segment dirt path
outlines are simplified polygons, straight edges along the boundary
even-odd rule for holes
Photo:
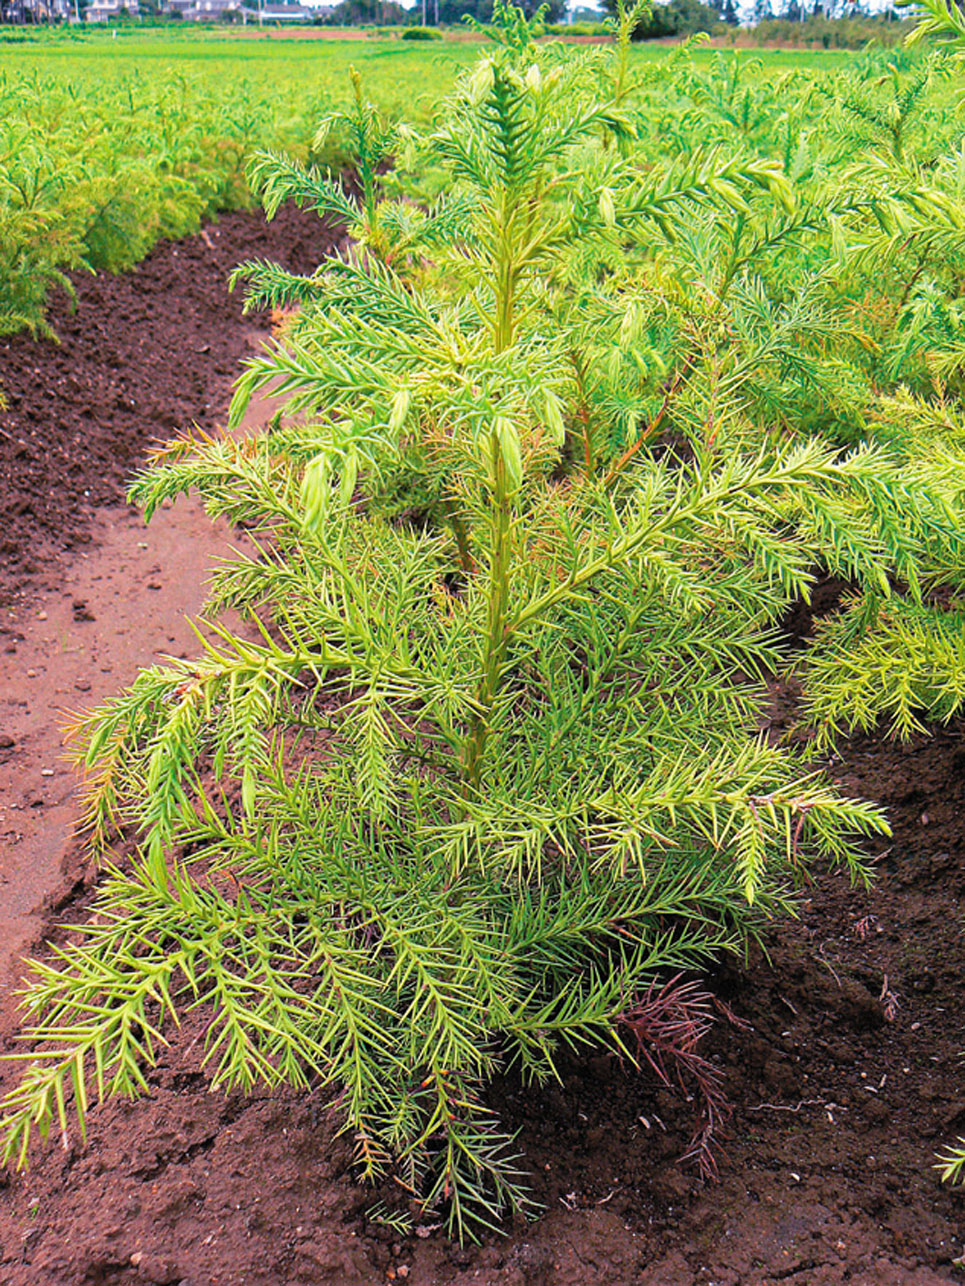
[[[241,296],[227,292],[227,273],[245,257],[270,257],[297,271],[312,271],[334,240],[314,215],[287,208],[269,225],[260,212],[232,212],[194,238],[159,245],[135,271],[124,275],[76,275],[77,308],[55,299],[51,320],[58,339],[39,342],[25,335],[0,340],[0,473],[0,987],[7,989],[20,970],[16,963],[36,932],[37,912],[62,898],[73,880],[61,873],[77,815],[74,771],[62,760],[63,711],[87,707],[118,689],[162,652],[182,653],[196,644],[184,617],[198,612],[209,563],[228,539],[224,527],[214,531],[196,501],[182,500],[145,528],[140,515],[122,503],[126,486],[149,444],[193,423],[211,430],[223,416],[240,359],[252,353],[264,332],[243,316]],[[254,407],[247,422],[256,425],[260,414]]]
[[[66,757],[63,743],[66,712],[91,707],[131,682],[139,670],[167,655],[188,656],[198,648],[188,619],[197,617],[205,598],[205,581],[212,564],[239,542],[224,522],[213,522],[195,497],[183,498],[158,510],[148,527],[135,509],[117,506],[93,521],[89,552],[79,552],[43,590],[2,614],[6,645],[0,657],[0,985],[8,988],[22,973],[20,959],[42,929],[44,910],[68,897],[77,875],[64,869],[79,818],[78,776]],[[254,399],[240,432],[256,431],[271,417],[271,401]],[[261,340],[262,332],[250,332],[252,346]]]
[[[0,605],[13,607],[48,584],[58,590],[57,572],[92,541],[91,523],[122,502],[126,485],[151,441],[166,439],[193,422],[211,430],[220,418],[241,358],[248,354],[251,323],[243,317],[241,293],[229,294],[226,283],[230,270],[245,258],[269,258],[297,272],[312,271],[336,240],[312,214],[286,208],[268,225],[259,212],[230,212],[198,236],[176,243],[161,243],[135,271],[117,276],[75,275],[78,305],[72,312],[64,298],[56,299],[51,319],[59,340],[34,341],[27,334],[0,339],[0,384],[9,406],[0,416]]]

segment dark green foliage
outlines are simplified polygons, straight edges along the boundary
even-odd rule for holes
[[[823,16],[820,12],[805,17],[805,21],[787,16],[776,18],[765,0],[764,4],[755,7],[754,39],[761,45],[773,44],[835,50],[861,50],[870,45],[900,46],[913,28],[913,23],[895,20],[894,12],[883,14],[868,14],[834,18]]]
[[[647,7],[638,17],[633,34],[633,40],[652,40],[714,31],[723,21],[721,14],[714,8],[697,0],[667,0],[667,3],[655,3]],[[606,0],[603,7],[614,16],[618,8],[617,0]]]

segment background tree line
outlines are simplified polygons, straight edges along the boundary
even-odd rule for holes
[[[889,45],[900,38],[905,25],[893,8],[881,13],[872,13],[866,0],[755,0],[751,14],[734,0],[672,0],[654,4],[652,10],[641,18],[633,38],[640,40],[663,39],[736,28],[749,17],[757,39],[763,42],[818,44],[828,47],[859,48],[872,39]],[[325,20],[334,25],[400,25],[418,23],[423,19],[421,4],[407,9],[395,0],[342,0]],[[460,25],[467,16],[487,24],[492,18],[494,0],[427,0],[426,15],[429,24]],[[566,0],[551,0],[546,20],[551,25],[567,21]],[[604,13],[616,14],[616,0],[602,0]],[[523,0],[529,17],[539,8],[538,0]],[[581,22],[592,16],[584,10],[575,15]]]

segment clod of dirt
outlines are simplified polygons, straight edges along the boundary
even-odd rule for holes
[[[152,1252],[137,1252],[131,1256],[130,1264],[137,1269],[138,1279],[159,1286],[172,1286],[182,1280],[182,1275],[176,1264],[167,1258]]]
[[[96,618],[89,608],[85,600],[79,599],[73,601],[72,606],[73,619],[77,622],[94,621]]]

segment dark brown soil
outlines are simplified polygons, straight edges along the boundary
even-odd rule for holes
[[[288,207],[269,225],[259,212],[229,212],[199,236],[176,243],[161,243],[134,272],[122,275],[74,276],[80,305],[72,312],[65,296],[56,300],[51,321],[60,342],[35,342],[25,335],[0,340],[0,387],[9,405],[0,417],[0,604],[22,589],[23,580],[55,565],[65,553],[88,541],[92,515],[120,501],[148,443],[196,423],[209,429],[223,412],[228,388],[247,345],[240,290],[228,295],[227,274],[242,258],[269,257],[296,271],[312,271],[332,241],[315,216]]]
[[[830,770],[847,791],[888,805],[896,836],[876,850],[878,880],[872,892],[853,891],[839,878],[823,877],[806,893],[799,922],[776,924],[746,962],[729,961],[709,983],[749,1031],[721,1021],[707,1049],[722,1070],[735,1108],[716,1185],[677,1163],[692,1133],[698,1106],[607,1058],[589,1058],[568,1068],[561,1084],[533,1091],[506,1079],[492,1087],[493,1102],[515,1127],[545,1215],[479,1247],[459,1250],[425,1227],[407,1238],[366,1218],[375,1197],[352,1182],[349,1150],[322,1098],[259,1094],[248,1100],[208,1093],[187,1030],[153,1075],[148,1099],[93,1109],[88,1146],[39,1148],[27,1176],[0,1177],[0,1282],[5,1286],[164,1283],[198,1286],[286,1286],[293,1282],[358,1286],[401,1280],[421,1286],[752,1286],[924,1286],[958,1280],[965,1233],[965,1192],[943,1188],[931,1166],[935,1150],[965,1131],[965,980],[961,903],[965,882],[965,723],[900,749],[872,739],[854,742]],[[251,216],[229,216],[204,240],[163,248],[135,276],[85,284],[77,319],[60,319],[64,350],[15,342],[3,354],[3,382],[21,398],[2,422],[27,449],[2,481],[24,522],[9,535],[7,572],[23,574],[38,546],[57,559],[87,531],[85,516],[96,505],[116,500],[147,439],[189,416],[213,421],[245,338],[217,283],[226,266],[253,252],[276,255],[301,221],[263,233]],[[124,354],[122,365],[106,369],[98,353]],[[80,888],[55,919],[78,912]],[[776,732],[792,707],[777,702]],[[140,287],[155,282],[148,304]]]

